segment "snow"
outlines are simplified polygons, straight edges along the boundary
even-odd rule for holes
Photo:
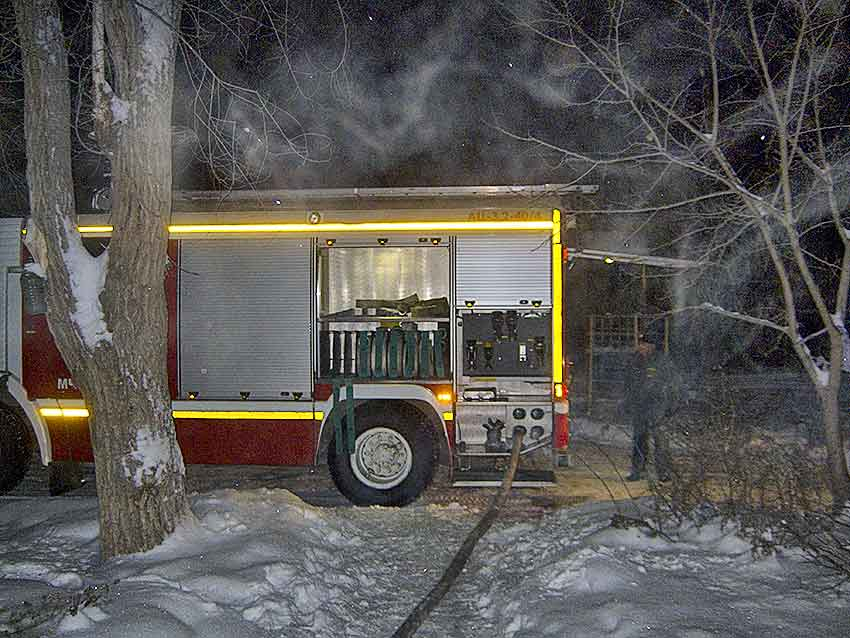
[[[144,4],[137,5],[137,13],[142,29],[143,35],[141,39],[141,60],[138,66],[137,74],[138,78],[138,89],[145,98],[156,98],[161,89],[162,78],[167,77],[167,64],[170,59],[170,53],[174,47],[174,35],[170,24],[174,23],[173,4],[170,0],[150,0]]]
[[[632,428],[630,424],[626,425],[603,419],[595,419],[580,415],[570,415],[570,431],[571,437],[577,440],[591,441],[602,444],[613,444],[625,449],[631,449],[632,441]]]
[[[822,387],[826,387],[829,383],[830,377],[830,363],[820,355],[816,356],[813,355],[808,347],[798,335],[798,340],[801,342],[802,348],[805,354],[809,359],[813,371],[816,377],[816,384]]]
[[[818,385],[822,387],[826,387],[829,384],[830,376],[829,362],[821,356],[813,358],[813,363]]]
[[[100,342],[112,342],[112,333],[107,329],[100,299],[105,283],[108,261],[108,249],[95,258],[86,250],[76,232],[66,219],[66,228],[67,246],[63,254],[64,261],[69,274],[73,297],[75,301],[75,308],[71,318],[78,327],[84,343],[90,350],[94,350]]]
[[[705,310],[722,314],[734,318],[739,318],[744,319],[748,317],[741,313],[734,311],[727,310],[724,308],[716,305],[709,302],[704,302],[700,304],[700,308]]]
[[[754,203],[754,204],[761,218],[766,218],[771,216],[775,213],[775,209],[769,204],[763,201],[758,201]]]
[[[41,278],[46,278],[46,273],[42,265],[36,262],[31,262],[24,265],[24,270],[33,274]]]
[[[130,104],[126,101],[112,94],[110,100],[110,105],[112,121],[115,124],[126,122],[129,118]]]
[[[182,526],[158,549],[100,564],[97,540],[97,501],[93,498],[0,499],[0,635],[4,628],[4,611],[49,594],[73,594],[92,584],[109,584],[109,591],[73,614],[57,614],[42,627],[60,636],[195,636],[389,637],[435,581],[479,515],[461,506],[416,506],[400,509],[309,506],[286,490],[225,490],[195,496],[192,503],[198,522]],[[615,511],[639,517],[640,502],[596,502],[520,522],[498,522],[481,542],[455,587],[416,635],[423,637],[647,636],[689,638],[708,636],[850,636],[850,604],[821,572],[792,552],[757,560],[731,529],[714,524],[666,529],[672,541],[637,528],[615,529],[609,525]]]
[[[137,487],[141,487],[145,481],[150,481],[155,483],[159,481],[165,468],[169,467],[172,458],[171,449],[168,439],[159,436],[154,432],[140,428],[136,433],[133,450],[124,458],[123,465],[125,474],[133,483]]]
[[[837,328],[842,337],[843,348],[842,369],[847,372],[850,372],[850,336],[846,327],[844,317],[844,313],[842,312],[830,315],[834,326]]]

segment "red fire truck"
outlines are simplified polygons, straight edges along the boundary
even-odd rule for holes
[[[355,504],[405,504],[417,497],[431,481],[437,463],[449,464],[456,484],[485,485],[497,478],[487,471],[508,455],[515,426],[527,428],[523,453],[557,460],[569,443],[563,348],[563,232],[573,218],[561,212],[575,193],[594,192],[593,186],[544,185],[540,186],[350,189],[247,192],[175,192],[165,287],[169,310],[168,367],[177,435],[186,463],[208,464],[328,465],[335,484]],[[1,219],[0,258],[4,267],[4,352],[0,460],[2,488],[9,489],[22,477],[36,444],[43,464],[59,461],[92,461],[86,406],[56,348],[46,323],[42,281],[21,242],[22,219]],[[93,254],[106,245],[112,229],[106,213],[80,216],[79,230]],[[551,469],[522,477],[527,484],[539,485],[553,479]]]

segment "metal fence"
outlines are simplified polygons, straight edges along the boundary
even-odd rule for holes
[[[624,381],[634,351],[640,340],[649,340],[665,352],[669,351],[670,327],[668,315],[648,314],[614,315],[605,314],[603,315],[591,315],[588,319],[588,336],[586,350],[585,390],[586,408],[588,413],[592,412],[594,399],[619,399],[622,393]]]

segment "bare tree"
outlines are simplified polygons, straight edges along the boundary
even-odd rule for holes
[[[611,206],[606,212],[646,214],[645,223],[676,224],[678,238],[706,264],[719,264],[746,250],[751,261],[763,258],[773,274],[779,314],[760,314],[741,297],[733,308],[704,302],[701,307],[726,316],[780,332],[794,350],[818,394],[833,503],[837,506],[850,500],[850,487],[838,401],[841,373],[850,359],[846,317],[850,282],[850,213],[848,209],[848,175],[850,171],[848,97],[848,9],[846,3],[832,0],[785,0],[779,3],[750,0],[675,0],[662,9],[624,0],[600,3],[602,11],[588,11],[586,4],[568,0],[538,3],[533,12],[517,11],[519,21],[561,52],[564,105],[571,110],[590,109],[605,116],[615,132],[594,151],[570,145],[569,141],[513,134],[517,138],[543,146],[584,171],[638,168],[651,177],[637,204]]]

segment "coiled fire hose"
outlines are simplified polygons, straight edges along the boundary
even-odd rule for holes
[[[475,527],[469,532],[458,551],[438,582],[413,610],[391,638],[410,638],[439,603],[451,587],[466,565],[478,541],[489,529],[496,519],[510,492],[518,465],[521,447],[526,430],[523,426],[516,426],[513,432],[513,442],[510,461],[499,490],[493,498],[487,511]]]

